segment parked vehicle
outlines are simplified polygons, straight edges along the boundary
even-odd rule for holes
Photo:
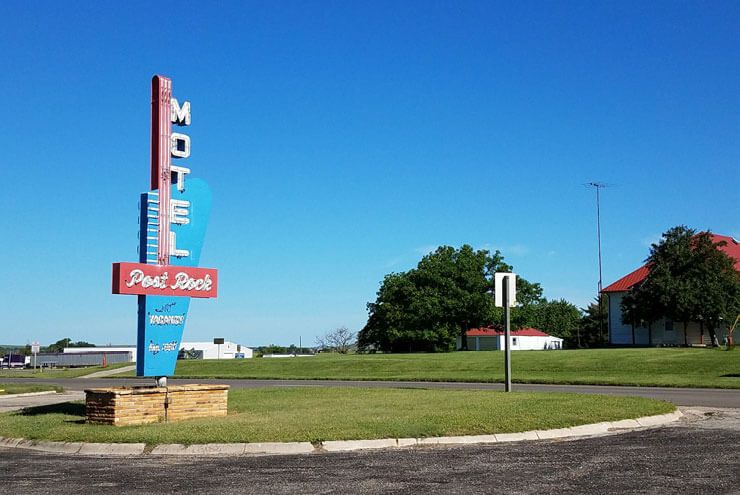
[[[6,354],[2,359],[0,366],[3,368],[24,368],[26,365],[26,356],[19,354]]]

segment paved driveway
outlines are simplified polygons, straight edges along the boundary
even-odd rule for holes
[[[0,487],[10,493],[155,493],[160,495],[174,493],[264,493],[339,494],[435,493],[454,494],[500,493],[513,494],[561,494],[568,493],[601,494],[641,493],[648,494],[740,494],[740,410],[712,410],[689,408],[683,410],[688,416],[675,425],[617,435],[569,441],[543,441],[496,445],[311,455],[222,458],[91,458],[44,454],[15,450],[0,449]]]

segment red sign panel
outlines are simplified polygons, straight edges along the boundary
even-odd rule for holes
[[[217,297],[217,270],[213,269],[170,265],[157,265],[138,263],[122,262],[113,264],[112,290],[113,294],[180,296],[203,298],[212,298]]]

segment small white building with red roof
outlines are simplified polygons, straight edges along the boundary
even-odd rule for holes
[[[510,348],[513,350],[541,350],[562,349],[563,343],[563,339],[553,336],[534,328],[524,328],[517,330],[512,330],[510,337]],[[498,350],[503,350],[505,341],[504,332],[493,328],[477,328],[466,331],[467,349],[473,351]],[[458,350],[463,349],[462,338],[458,336],[457,341],[457,346]]]
[[[632,287],[640,283],[647,277],[649,270],[648,265],[643,265],[601,290],[608,296],[608,313],[609,343],[615,345],[701,345],[710,343],[709,338],[702,322],[688,322],[684,336],[683,322],[675,322],[666,318],[653,322],[649,327],[626,324],[622,321],[621,303],[623,298]],[[724,242],[720,249],[735,260],[735,269],[740,272],[740,243],[732,237],[714,234],[710,234],[714,244]],[[723,337],[721,333],[727,329],[719,328],[717,335],[721,342]]]

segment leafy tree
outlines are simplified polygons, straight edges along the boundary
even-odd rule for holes
[[[543,331],[551,335],[562,338],[571,346],[577,341],[577,335],[581,321],[581,312],[576,306],[563,299],[557,300],[548,300],[544,298],[526,304],[519,304],[511,314],[512,328],[517,329],[532,327]]]
[[[602,294],[599,298],[594,298],[594,301],[582,310],[582,317],[574,339],[568,340],[568,344],[575,347],[598,347],[606,344],[606,339],[602,332],[601,317],[608,322],[608,300],[606,295]]]
[[[69,344],[73,341],[69,338],[61,339],[54,343],[49,345],[46,350],[51,353],[62,352],[65,347],[69,347]]]
[[[714,243],[709,233],[699,233],[684,226],[677,226],[665,232],[658,244],[653,244],[646,262],[649,268],[649,273],[643,282],[632,287],[622,302],[622,322],[636,326],[648,325],[649,343],[652,344],[652,323],[664,317],[683,322],[684,342],[689,344],[686,329],[689,321],[699,321],[707,325],[713,345],[718,345],[716,330],[722,321],[729,321],[737,313],[740,306],[740,277],[735,269],[733,260],[719,249],[723,243]]]
[[[95,347],[95,345],[84,341],[80,341],[74,342],[69,338],[61,339],[45,348],[45,352],[57,353],[62,352],[65,347]]]
[[[574,305],[563,299],[550,301],[545,300],[534,305],[536,318],[529,326],[537,328],[551,335],[562,338],[567,342],[572,342],[576,337],[581,321],[582,315],[579,309]]]
[[[708,233],[700,233],[693,240],[693,261],[689,275],[694,282],[694,293],[695,313],[706,323],[713,345],[719,345],[716,331],[722,322],[731,323],[740,313],[740,273],[734,269],[734,260],[718,248],[723,246],[726,242],[714,243]]]
[[[281,346],[273,344],[270,344],[266,346],[258,347],[258,350],[263,354],[286,354],[287,350],[286,347]]]
[[[85,341],[78,341],[76,342],[71,342],[68,347],[75,347],[79,348],[84,347],[96,347],[96,345]]]
[[[501,320],[501,310],[494,307],[492,295],[492,275],[496,272],[511,271],[511,266],[506,265],[499,250],[492,254],[485,250],[474,250],[470,245],[464,245],[458,249],[444,245],[422,258],[417,267],[406,272],[389,274],[384,279],[378,292],[376,301],[368,304],[369,319],[366,325],[358,334],[358,346],[361,351],[380,350],[385,352],[442,351],[453,350],[458,336],[463,336],[468,329],[489,325]],[[532,303],[542,299],[542,290],[539,284],[531,283],[524,279],[517,279],[517,300]]]

